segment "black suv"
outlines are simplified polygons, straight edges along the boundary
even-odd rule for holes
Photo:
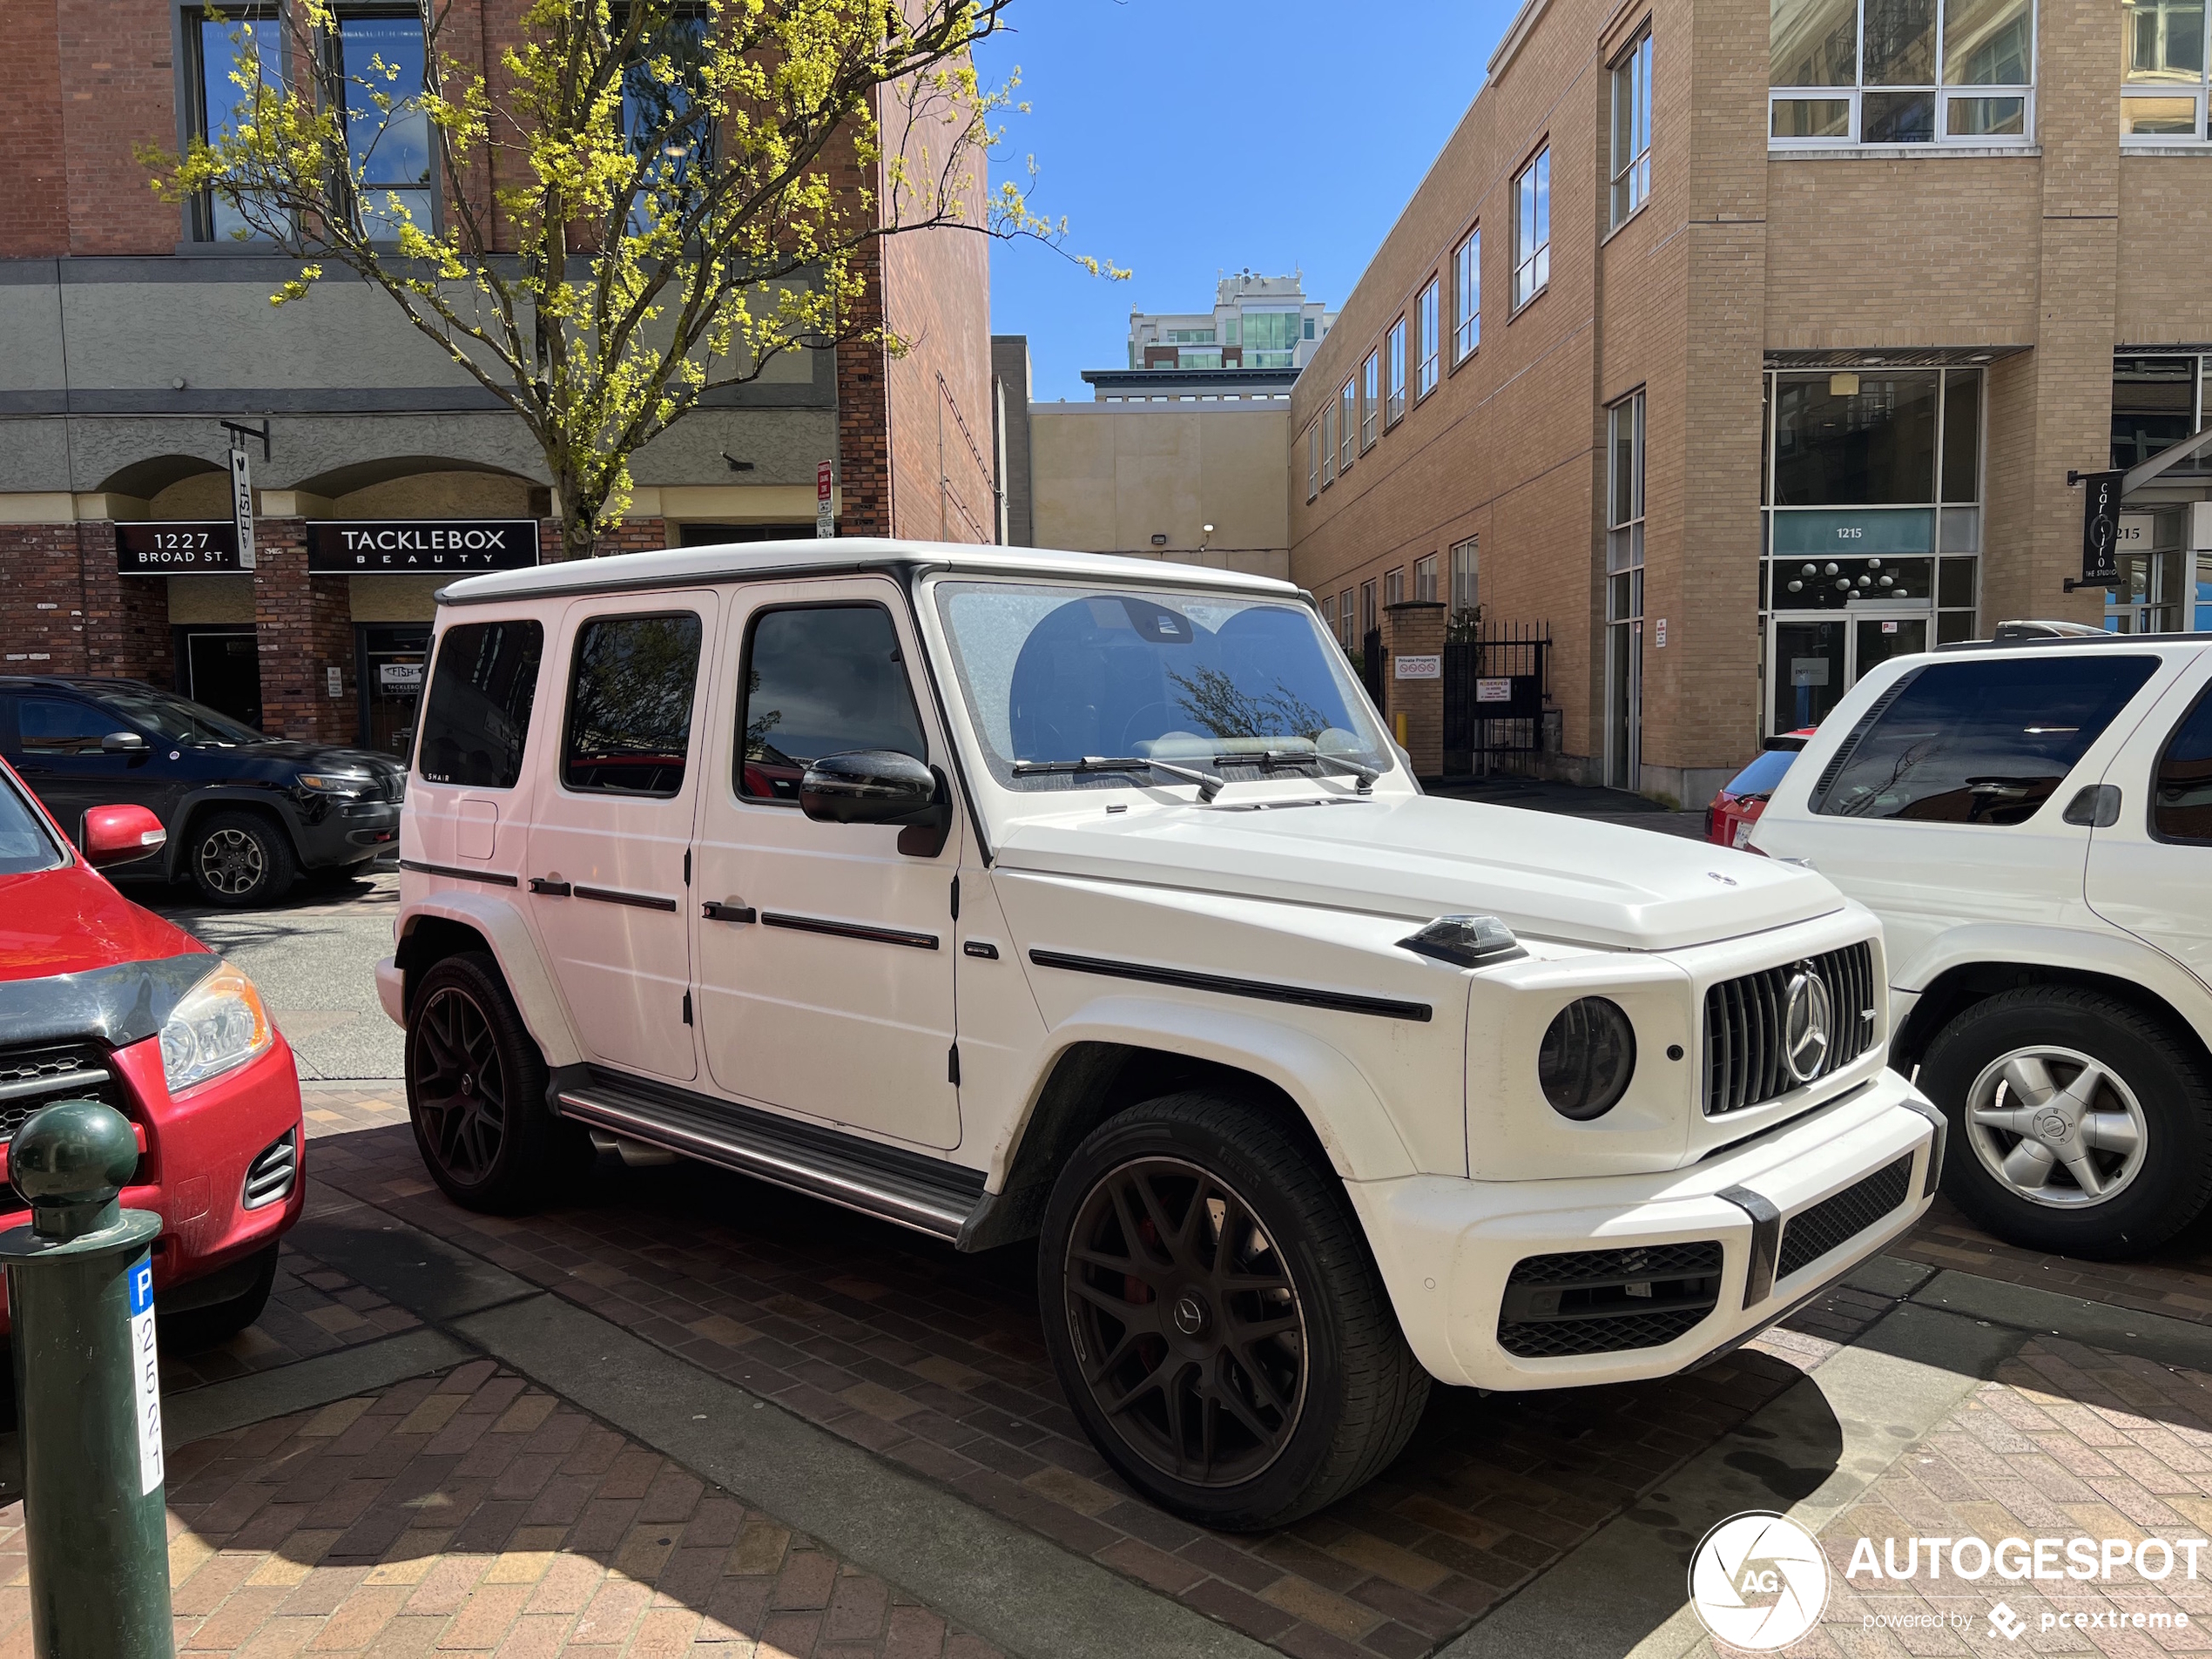
[[[406,772],[403,764],[372,752],[274,738],[201,705],[144,683],[122,679],[0,676],[0,751],[61,825],[75,837],[84,812],[101,804],[138,804],[152,809],[169,832],[164,855],[132,868],[173,880],[187,874],[212,902],[240,907],[273,903],[304,870],[353,873],[395,844]]]

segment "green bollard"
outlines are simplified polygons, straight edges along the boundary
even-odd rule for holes
[[[118,1196],[138,1161],[135,1136],[126,1119],[102,1103],[78,1100],[46,1106],[26,1121],[9,1148],[10,1180],[32,1207],[32,1224],[0,1234],[0,1259],[6,1266],[24,1493],[33,1647],[39,1659],[173,1659],[150,1244],[162,1225],[158,1215],[119,1209]]]

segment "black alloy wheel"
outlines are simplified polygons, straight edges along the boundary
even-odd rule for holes
[[[1305,1320],[1288,1267],[1244,1197],[1210,1171],[1181,1158],[1151,1157],[1121,1164],[1097,1180],[1082,1205],[1069,1246],[1064,1283],[1067,1311],[1090,1393],[1123,1440],[1152,1466],[1177,1480],[1209,1487],[1251,1480],[1276,1460],[1298,1426],[1305,1399]]]
[[[492,956],[469,952],[438,961],[410,990],[404,1062],[409,1114],[419,1151],[431,1177],[448,1197],[473,1211],[512,1214],[559,1196],[591,1162],[588,1134],[577,1124],[555,1118],[546,1102],[548,1075],[542,1054],[514,1003]]]

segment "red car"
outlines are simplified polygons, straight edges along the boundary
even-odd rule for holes
[[[1751,825],[1757,819],[1772,792],[1786,773],[1797,753],[1803,750],[1817,728],[1807,727],[1769,738],[1762,752],[1717,792],[1705,813],[1706,840],[1716,845],[1740,848],[1747,844]]]
[[[188,934],[123,898],[95,868],[152,855],[166,839],[159,820],[143,806],[97,806],[84,813],[75,847],[9,767],[0,762],[0,1150],[40,1106],[66,1098],[98,1098],[125,1115],[137,1132],[143,1157],[121,1204],[161,1215],[165,1225],[151,1249],[163,1339],[191,1347],[221,1340],[252,1324],[266,1304],[281,1236],[297,1220],[303,1203],[301,1101],[293,1055],[249,979]],[[2,1229],[28,1220],[12,1187],[0,1190]]]

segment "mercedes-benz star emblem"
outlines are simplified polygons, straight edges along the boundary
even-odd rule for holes
[[[1173,1318],[1177,1330],[1186,1336],[1197,1336],[1205,1325],[1205,1310],[1196,1296],[1185,1292],[1177,1301],[1173,1311]]]
[[[1784,1055],[1791,1076],[1799,1083],[1810,1082],[1820,1075],[1827,1062],[1833,998],[1824,979],[1809,966],[1801,965],[1792,974],[1788,983],[1784,1011]]]

